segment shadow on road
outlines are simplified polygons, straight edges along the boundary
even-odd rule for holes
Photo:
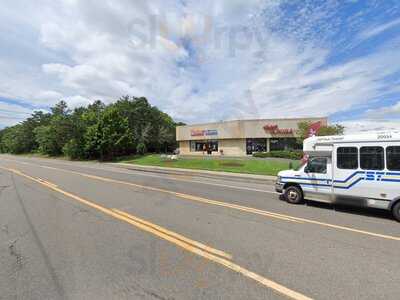
[[[371,218],[392,220],[395,221],[390,211],[380,209],[368,208],[364,207],[350,206],[338,204],[330,204],[306,200],[306,205],[312,207],[328,210],[334,210],[338,212],[357,215],[371,217]],[[283,195],[279,195],[279,199],[282,201],[285,201]]]

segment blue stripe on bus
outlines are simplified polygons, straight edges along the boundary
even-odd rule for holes
[[[328,180],[326,179],[312,178],[296,177],[280,177],[283,179],[290,179],[305,180],[315,181],[319,181]]]
[[[359,174],[365,174],[365,172],[363,171],[359,171],[355,172],[349,176],[349,177],[344,180],[334,180],[335,183],[345,183],[351,179],[355,176]]]
[[[387,172],[385,175],[400,176],[400,173],[392,172]]]
[[[383,178],[385,179],[381,179],[381,181],[392,182],[400,182],[400,179],[387,179]]]
[[[327,184],[321,184],[305,183],[299,183],[300,185],[318,187],[331,187],[331,185]]]
[[[385,172],[363,171],[356,171],[344,180],[333,180],[333,183],[346,183],[354,177],[359,174],[364,175],[356,180],[348,186],[343,186],[335,185],[332,187],[339,189],[349,189],[358,183],[363,180],[369,181],[373,181],[396,182],[400,182],[400,179],[381,178],[384,176],[400,176],[400,173],[394,172]],[[282,179],[288,179],[314,181],[323,181],[328,182],[328,184],[316,183],[307,183],[299,182],[300,185],[316,187],[331,187],[331,185],[332,179],[320,178],[316,178],[294,177],[282,177]],[[287,181],[282,181],[283,183],[287,183]],[[376,178],[375,175],[379,175]]]
[[[334,188],[341,189],[349,189],[359,182],[365,179],[361,177],[359,178],[351,184],[348,186],[334,186]]]

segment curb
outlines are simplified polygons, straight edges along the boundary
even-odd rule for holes
[[[204,177],[213,178],[228,178],[232,180],[249,181],[276,182],[276,176],[258,175],[252,174],[236,173],[202,170],[175,168],[152,166],[139,165],[126,163],[107,163],[111,165],[122,167],[127,169],[147,172],[151,172],[167,174],[180,175],[188,175]]]

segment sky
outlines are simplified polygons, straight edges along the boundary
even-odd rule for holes
[[[0,128],[20,122],[35,110],[46,110],[63,98],[72,108],[99,100],[110,104],[123,95],[144,97],[178,121],[193,123],[238,119],[328,116],[330,122],[343,124],[348,132],[394,129],[400,129],[400,1],[394,0],[205,0],[60,0],[56,1],[44,0],[3,0],[0,18]]]

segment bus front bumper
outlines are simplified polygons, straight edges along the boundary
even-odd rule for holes
[[[283,183],[279,181],[278,180],[275,184],[275,191],[279,193],[283,193],[283,191],[284,183]]]

